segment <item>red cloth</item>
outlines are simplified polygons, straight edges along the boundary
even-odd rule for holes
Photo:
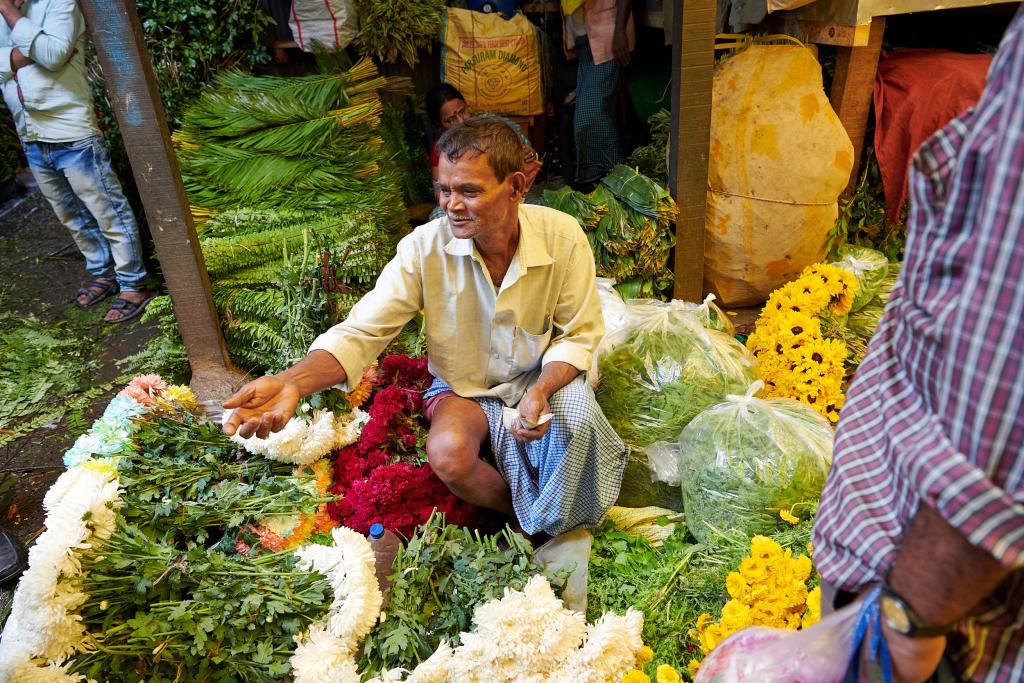
[[[907,175],[910,159],[924,140],[977,102],[985,85],[987,73],[992,60],[991,55],[964,54],[934,49],[903,49],[886,54],[879,63],[873,93],[876,121],[874,147],[883,183],[889,221],[895,222],[908,195]]]

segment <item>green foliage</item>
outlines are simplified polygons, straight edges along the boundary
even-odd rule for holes
[[[184,347],[170,297],[163,294],[150,302],[140,319],[144,323],[157,320],[160,334],[149,340],[144,348],[137,353],[117,361],[118,366],[129,375],[141,373],[157,373],[170,383],[187,384],[190,376],[190,370],[186,351]]]
[[[401,129],[387,132],[388,145],[381,137],[379,89],[386,84],[368,58],[345,69],[339,60],[323,58],[327,73],[297,78],[258,77],[235,72],[224,73],[185,115],[186,127],[175,134],[185,187],[199,221],[197,227],[229,350],[235,362],[250,370],[281,371],[302,357],[315,337],[340,320],[381,271],[407,221],[399,187],[406,173],[399,160]]]
[[[274,514],[290,515],[315,508],[320,501],[307,491],[305,481],[287,475],[291,467],[252,456],[238,457],[238,449],[215,425],[197,422],[190,414],[156,418],[146,423],[136,435],[138,450],[127,453],[118,464],[122,492],[116,531],[109,540],[95,542],[80,556],[87,569],[78,579],[88,599],[78,611],[97,649],[75,657],[74,670],[102,680],[117,672],[118,680],[170,682],[177,680],[237,681],[276,681],[289,674],[295,636],[327,613],[333,595],[329,582],[319,573],[298,570],[293,552],[244,556],[235,550],[236,530]]]
[[[413,97],[407,97],[403,107],[385,103],[381,121],[380,133],[385,143],[385,163],[391,166],[401,188],[405,202],[411,204],[422,202],[433,201],[432,180],[428,165],[423,152],[426,148],[425,131],[420,122],[419,112]]]
[[[548,191],[544,193],[544,203],[574,216],[585,230],[593,252],[598,276],[612,278],[616,283],[616,288],[624,298],[662,298],[675,279],[668,267],[668,259],[675,242],[674,229],[677,208],[669,193],[660,184],[622,164],[612,169],[590,195],[582,196],[570,190]]]
[[[840,255],[840,249],[846,244],[867,247],[880,251],[891,261],[901,261],[905,245],[905,230],[906,208],[901,209],[900,220],[894,224],[889,222],[886,212],[886,205],[879,167],[872,147],[867,145],[862,162],[862,172],[854,193],[850,197],[841,200],[837,222],[829,234],[829,260],[836,260]]]
[[[42,426],[65,417],[70,427],[84,419],[82,415],[98,397],[126,378],[121,377],[101,384],[97,381],[100,365],[96,359],[102,349],[103,337],[111,332],[111,327],[98,322],[96,318],[70,307],[63,320],[49,325],[36,317],[0,311],[0,431],[0,445],[6,444]],[[6,295],[0,291],[0,304],[5,303]]]
[[[272,21],[261,9],[259,0],[227,0],[217,3],[197,3],[190,0],[137,0],[136,6],[148,50],[156,76],[157,86],[167,117],[168,124],[173,130],[182,123],[181,117],[187,105],[200,94],[203,85],[219,70],[234,68],[248,69],[268,61],[269,55],[261,42],[262,31]],[[108,97],[106,83],[91,44],[86,58],[99,122],[118,174],[124,183],[131,175],[118,124]]]
[[[361,664],[365,678],[395,667],[411,669],[431,655],[442,640],[455,643],[459,633],[471,630],[473,610],[479,605],[502,596],[506,587],[520,591],[533,576],[543,572],[533,559],[531,546],[522,536],[506,529],[496,536],[482,536],[479,532],[445,524],[443,516],[436,512],[396,556],[390,577],[394,584],[390,594],[386,619],[380,621],[364,642]]]
[[[692,544],[683,525],[677,525],[676,530],[660,549],[655,548],[642,536],[616,531],[610,521],[595,529],[589,569],[587,621],[592,621],[607,611],[623,612],[630,606],[645,612],[643,639],[654,651],[654,658],[645,665],[645,671],[653,681],[657,664],[669,664],[682,673],[691,658],[699,657],[699,651],[688,635],[701,614],[718,615],[729,597],[726,591],[726,576],[737,569],[742,558],[749,552],[750,538],[738,532],[716,532],[706,545]],[[771,536],[783,546],[802,554],[810,541],[813,518]]]
[[[355,42],[362,55],[372,57],[381,62],[393,64],[401,58],[410,68],[415,66],[420,49],[431,49],[441,32],[442,14],[445,7],[445,0],[354,0],[359,19],[360,31]]]
[[[630,165],[636,168],[638,172],[643,174],[662,184],[667,184],[666,152],[671,128],[671,110],[662,109],[652,115],[648,120],[651,136],[651,142],[634,150],[630,157]]]

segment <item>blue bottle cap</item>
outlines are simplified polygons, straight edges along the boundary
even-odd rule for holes
[[[369,534],[372,539],[380,539],[383,535],[385,530],[382,524],[376,523],[371,525],[369,529]]]

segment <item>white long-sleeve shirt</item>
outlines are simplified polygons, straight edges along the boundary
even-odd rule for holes
[[[85,68],[85,21],[74,0],[29,0],[21,9],[24,16],[11,28],[0,18],[0,79],[6,104],[12,113],[20,138],[27,141],[71,142],[99,134]],[[14,72],[11,63],[12,52],[15,48],[35,62]]]
[[[563,361],[584,372],[590,368],[592,352],[605,331],[595,281],[595,263],[586,236],[574,218],[548,207],[521,205],[519,211],[520,241],[504,280],[497,292],[473,241],[453,237],[446,216],[417,228],[399,243],[396,256],[383,270],[373,290],[357,303],[346,320],[320,336],[310,348],[328,351],[341,363],[352,387],[374,359],[418,311],[423,310],[430,373],[446,382],[458,395],[466,397],[494,396],[513,406],[536,380],[543,363]]]

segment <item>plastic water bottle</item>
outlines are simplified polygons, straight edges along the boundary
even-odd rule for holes
[[[369,542],[375,554],[375,563],[377,580],[384,599],[384,606],[386,606],[388,597],[392,584],[388,578],[392,571],[393,564],[398,551],[402,544],[398,536],[385,528],[381,523],[374,523],[369,530]]]

